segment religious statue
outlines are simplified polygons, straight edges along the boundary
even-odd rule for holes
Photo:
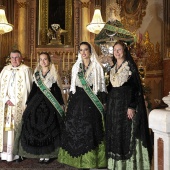
[[[63,45],[61,41],[61,35],[65,35],[63,34],[67,33],[67,31],[61,28],[59,24],[53,24],[52,23],[51,28],[48,29],[47,35],[50,41],[51,42],[47,45]]]

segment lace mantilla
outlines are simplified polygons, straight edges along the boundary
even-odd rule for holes
[[[89,86],[92,86],[93,85],[94,75],[94,68],[92,66],[91,64],[85,73],[85,75],[84,75],[87,82]],[[79,78],[77,74],[76,79],[76,83],[75,81],[76,86],[83,88],[82,83],[81,83]]]
[[[105,79],[103,69],[99,61],[98,60],[98,56],[95,51],[93,47],[91,46],[92,53],[91,56],[90,61],[91,59],[91,63],[87,71],[89,72],[85,75],[87,82],[90,84],[88,85],[93,85],[93,89],[94,94],[96,94],[100,91],[101,92],[107,92],[107,90],[105,84]],[[77,83],[76,78],[78,73],[80,69],[80,63],[83,63],[82,58],[80,53],[78,53],[78,58],[76,62],[73,66],[72,71],[71,82],[70,91],[72,91],[73,95],[76,91],[76,87]],[[93,71],[92,76],[88,76],[91,72],[92,71]],[[90,69],[91,71],[89,71]]]
[[[41,78],[43,82],[49,90],[51,88],[53,83],[57,82],[56,81],[54,78],[54,76],[50,74],[50,73],[49,71],[45,77],[43,77],[41,69],[39,73]],[[33,79],[37,85],[38,87],[38,84],[34,76],[33,75]]]
[[[113,87],[118,87],[122,86],[125,82],[127,82],[131,75],[132,75],[132,71],[131,73],[130,68],[127,61],[123,63],[121,67],[117,70],[116,69],[116,65],[111,69],[110,76],[110,80]]]

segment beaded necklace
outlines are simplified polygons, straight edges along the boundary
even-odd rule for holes
[[[42,72],[43,79],[44,78],[45,78],[49,72],[51,70],[48,70],[45,74],[44,76]]]
[[[117,73],[119,69],[120,69],[122,65],[125,61],[125,59],[118,68],[117,65],[117,64],[116,62],[115,69],[115,73]]]
[[[85,73],[88,69],[91,63],[91,60],[86,68],[83,62],[83,72]]]

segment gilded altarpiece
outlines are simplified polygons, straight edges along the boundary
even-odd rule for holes
[[[162,64],[163,62],[162,57],[160,51],[160,46],[158,42],[154,47],[154,45],[151,41],[150,43],[149,33],[147,32],[146,31],[145,36],[144,45],[146,52],[145,56],[147,57],[146,60],[145,64],[146,70],[145,83],[149,88],[150,86],[151,90],[150,99],[152,104],[152,108],[153,108],[157,107],[160,103],[163,96],[163,71]]]
[[[48,24],[49,16],[49,12],[50,14],[49,7],[49,0],[39,0],[39,5],[38,22],[38,45],[47,45],[48,43],[47,37],[47,33],[49,28],[49,22]],[[73,35],[74,37],[73,30],[73,11],[73,0],[65,0],[65,19],[64,17],[65,23],[65,28],[61,28],[64,29],[68,32],[65,34],[64,45],[68,45],[72,46],[73,44]],[[55,24],[61,24],[59,23],[52,23]]]
[[[30,56],[25,62],[33,68],[34,68],[37,62],[37,59],[40,53],[40,52],[44,51],[49,52],[55,65],[59,72],[62,77],[69,74],[70,73],[72,65],[73,65],[76,59],[76,54],[77,54],[80,36],[78,31],[81,23],[80,22],[80,4],[79,0],[65,0],[65,30],[68,30],[68,34],[65,37],[65,42],[64,44],[60,46],[54,45],[47,45],[48,41],[47,39],[48,21],[48,5],[49,1],[47,0],[36,0],[38,1],[29,0],[29,13],[30,13],[28,22],[29,30],[29,54]]]

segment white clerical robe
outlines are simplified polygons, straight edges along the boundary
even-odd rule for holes
[[[26,101],[31,89],[32,85],[32,69],[27,66],[23,64],[21,64],[21,65],[17,67],[13,67],[10,65],[4,67],[0,74],[0,152],[1,160],[13,161],[15,158],[12,152],[13,152],[14,138],[14,132],[17,131],[18,124],[21,122],[23,112],[26,106]],[[15,105],[13,106],[9,106],[5,103],[9,100]]]

